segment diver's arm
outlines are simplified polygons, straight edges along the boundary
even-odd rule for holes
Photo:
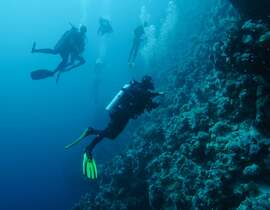
[[[153,97],[162,96],[166,94],[164,92],[160,92],[150,91],[150,95]]]
[[[146,110],[149,112],[152,110],[157,108],[160,104],[160,103],[153,101],[154,98],[158,96],[162,96],[166,93],[162,92],[149,91],[150,93],[149,101],[146,107]]]

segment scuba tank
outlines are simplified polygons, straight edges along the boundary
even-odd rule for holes
[[[119,109],[119,103],[124,96],[126,95],[125,91],[131,87],[131,84],[130,83],[123,86],[123,87],[116,95],[108,105],[106,108],[106,110],[110,112],[110,113],[114,112],[118,107]]]

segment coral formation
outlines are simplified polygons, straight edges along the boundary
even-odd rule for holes
[[[129,149],[118,156],[102,169],[102,176],[99,182],[97,192],[86,196],[75,206],[73,210],[97,210],[110,209],[147,210],[152,209],[207,210],[211,209],[220,210],[230,209],[249,210],[270,210],[270,204],[270,110],[270,80],[270,20],[239,20],[227,3],[220,0],[215,7],[209,14],[208,21],[203,24],[203,34],[194,41],[193,48],[187,52],[183,53],[167,71],[160,74],[161,79],[167,81],[160,84],[160,88],[168,90],[162,106],[150,115],[145,116],[143,125],[138,128],[134,135],[134,140]],[[216,18],[221,13],[222,17]]]
[[[258,18],[262,18],[267,16],[270,15],[270,2],[267,0],[256,0],[258,1],[250,0],[230,0],[231,2],[239,11],[245,18],[253,18],[251,19]]]

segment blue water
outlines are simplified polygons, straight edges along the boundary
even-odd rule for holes
[[[151,22],[159,25],[167,1],[161,1],[157,4],[151,1],[101,0],[56,0],[11,0],[1,2],[0,15],[0,44],[1,48],[0,65],[0,135],[0,210],[49,210],[70,209],[91,186],[88,181],[84,179],[81,173],[81,157],[85,143],[69,151],[64,151],[64,146],[78,136],[83,129],[90,125],[103,128],[108,119],[104,108],[111,98],[125,82],[133,78],[139,78],[143,73],[144,66],[142,60],[138,59],[138,67],[133,70],[128,69],[127,62],[129,51],[133,37],[133,30],[140,22],[140,14],[142,6],[146,6],[151,14]],[[82,22],[88,26],[88,40],[85,55],[87,64],[80,68],[62,76],[58,85],[51,79],[40,81],[31,81],[29,74],[33,70],[41,68],[53,69],[59,61],[59,57],[39,54],[32,55],[30,51],[33,41],[37,41],[38,47],[53,47],[59,38],[69,27],[69,22],[77,26]],[[118,142],[107,142],[100,144],[96,151],[98,162],[106,162],[124,147],[128,142],[123,133]],[[105,41],[106,52],[100,53],[102,40],[96,34],[99,16],[110,17],[115,33]],[[101,73],[100,91],[93,89],[94,76],[93,71],[95,60],[102,55],[107,67]],[[95,94],[99,94],[98,102],[94,103]],[[105,150],[107,156],[103,155]]]

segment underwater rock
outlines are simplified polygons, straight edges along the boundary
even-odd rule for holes
[[[223,136],[231,130],[231,128],[228,123],[229,122],[218,122],[213,126],[212,127],[209,131],[213,134],[211,135],[218,136]]]
[[[267,0],[256,0],[258,1],[250,0],[230,0],[231,2],[234,6],[240,13],[244,18],[261,18],[266,17],[270,15],[270,2]]]
[[[264,195],[257,197],[253,198],[249,198],[242,202],[242,203],[237,210],[270,210],[270,206],[269,204],[270,200],[270,196],[268,195]]]
[[[259,176],[260,172],[260,169],[258,165],[254,164],[251,165],[246,167],[243,171],[243,175],[247,177],[255,178]]]
[[[233,193],[235,197],[235,199],[239,202],[237,203],[241,203],[246,197],[251,197],[249,196],[256,195],[254,196],[258,195],[258,186],[252,182],[245,184],[239,184],[234,187]]]
[[[246,36],[245,34],[242,38],[243,45],[244,44],[250,46],[254,43],[254,40],[252,36],[248,34]]]
[[[164,202],[163,198],[162,187],[158,188],[158,186],[151,185],[149,188],[149,202],[151,209],[156,210],[162,209],[163,203]]]
[[[269,108],[270,104],[270,96],[268,92],[268,88],[260,87],[259,87],[257,91],[257,96],[256,107],[257,111],[256,120],[256,124],[257,126],[260,130],[268,135],[270,135],[269,127],[270,125],[270,112]]]
[[[261,35],[258,41],[259,45],[260,45],[264,48],[269,48],[270,46],[270,32],[266,32],[265,34]]]
[[[270,81],[270,58],[269,60],[270,52],[269,48],[270,40],[269,32],[270,30],[270,25],[269,20],[248,20],[243,23],[239,28],[232,31],[230,35],[228,35],[228,39],[226,43],[222,49],[224,49],[223,53],[227,56],[228,63],[224,64],[220,69],[237,69],[238,72],[249,73],[253,74],[254,76],[257,75],[263,76],[264,79]],[[227,64],[227,67],[223,66]]]
[[[256,21],[252,20],[249,20],[245,21],[241,28],[241,31],[244,31],[242,32],[246,34],[257,35],[263,33],[267,31],[267,26],[264,24],[263,24],[261,20]]]

